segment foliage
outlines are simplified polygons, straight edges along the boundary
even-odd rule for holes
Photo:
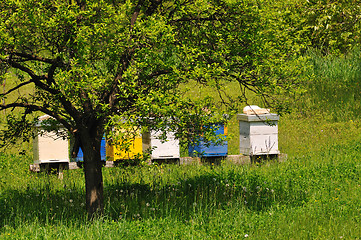
[[[271,15],[277,16],[276,20],[277,26],[280,31],[278,36],[286,43],[283,47],[290,48],[295,48],[303,53],[310,48],[322,50],[323,53],[346,53],[356,46],[360,44],[360,1],[356,0],[351,1],[341,0],[343,1],[329,0],[311,0],[303,1],[285,0],[283,1],[275,1],[274,6],[275,10]]]
[[[150,117],[175,116],[185,118],[185,111],[192,107],[195,114],[199,111],[188,99],[181,98],[176,86],[191,79],[215,86],[219,83],[219,78],[224,78],[232,74],[249,74],[256,65],[250,62],[255,60],[255,56],[263,54],[257,48],[260,43],[250,44],[257,38],[257,14],[251,5],[227,3],[207,5],[200,2],[194,5],[175,2],[136,5],[129,3],[113,5],[104,1],[84,3],[80,5],[56,2],[9,2],[2,3],[2,18],[6,18],[1,27],[4,33],[1,38],[3,63],[9,68],[18,69],[17,76],[21,81],[19,87],[33,83],[37,89],[35,95],[19,96],[16,102],[5,107],[24,107],[29,112],[40,110],[55,117],[72,132],[77,128],[74,124],[80,120],[74,116],[94,112],[99,119],[109,119],[112,115],[120,113],[124,116]],[[214,111],[212,102],[203,100],[202,108],[206,107]],[[245,82],[243,83],[257,86],[264,83],[253,84]],[[9,94],[15,90],[10,88]]]
[[[286,31],[279,29],[272,33],[267,29],[280,23],[269,23],[267,13],[272,4],[265,4],[266,9],[255,1],[231,1],[208,3],[198,1],[193,3],[172,1],[150,3],[140,1],[138,5],[129,2],[115,4],[104,1],[72,3],[27,1],[23,3],[10,1],[2,3],[2,16],[5,20],[1,27],[4,33],[1,37],[3,66],[12,69],[17,69],[16,73],[20,86],[10,90],[4,97],[29,84],[37,86],[35,94],[21,94],[14,103],[5,105],[4,107],[25,107],[25,116],[34,111],[42,111],[53,116],[69,129],[71,133],[79,128],[80,116],[96,113],[96,118],[110,128],[117,121],[111,119],[113,115],[121,115],[126,118],[141,119],[141,125],[147,125],[143,117],[153,117],[151,125],[161,129],[166,125],[173,125],[160,117],[173,116],[172,120],[179,119],[177,127],[183,129],[185,123],[191,124],[202,110],[206,108],[213,112],[221,107],[213,98],[200,99],[199,102],[192,101],[183,94],[192,86],[185,88],[177,88],[191,80],[218,89],[223,103],[233,104],[246,101],[246,92],[251,89],[261,95],[272,105],[271,94],[294,86],[290,80],[285,80],[290,74],[284,68],[292,49],[281,49],[285,46],[299,46],[288,43],[293,39],[278,38],[279,34]],[[222,90],[222,86],[229,81],[237,81],[241,87],[241,95],[231,96]],[[188,132],[178,130],[178,134],[182,137]],[[189,112],[195,114],[192,119],[188,119]],[[199,120],[201,124],[207,121],[208,117]],[[16,124],[11,124],[11,129],[16,129]],[[193,123],[191,128],[197,127]]]
[[[308,34],[312,47],[322,49],[327,52],[338,52],[345,53],[360,43],[360,33],[361,29],[360,20],[360,1],[356,0],[349,1],[345,0],[338,1],[332,0],[312,0],[310,1],[306,1],[303,15],[306,20],[306,24],[309,28],[309,34]]]

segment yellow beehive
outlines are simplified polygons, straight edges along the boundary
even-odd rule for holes
[[[133,136],[133,138],[125,141],[119,140],[116,141],[111,144],[106,143],[106,152],[107,160],[112,161],[118,161],[126,159],[133,159],[137,157],[142,156],[143,152],[142,141],[142,137],[138,130],[136,136]],[[124,145],[128,145],[130,147],[126,150],[124,150]],[[126,130],[122,130],[123,133]]]

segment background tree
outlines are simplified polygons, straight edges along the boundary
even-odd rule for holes
[[[346,1],[346,0],[337,1],[331,0],[306,1],[304,8],[303,15],[309,28],[309,37],[313,48],[321,49],[325,52],[332,52],[345,53],[360,43],[360,23],[361,17],[360,12],[361,8],[359,0]]]
[[[353,48],[360,44],[360,21],[361,17],[360,12],[360,0],[354,0],[349,1],[345,0],[317,0],[299,1],[291,0],[277,1],[269,0],[263,7],[264,11],[261,15],[273,23],[267,28],[270,30],[278,29],[278,36],[282,38],[286,48],[299,48],[301,54],[305,54],[306,51],[312,49],[321,49],[324,53],[346,53]]]
[[[9,114],[6,128],[0,136],[8,142],[17,137],[29,138],[31,134],[30,128],[34,121],[34,113],[42,112],[51,116],[63,125],[75,140],[74,156],[82,147],[84,155],[84,167],[86,187],[86,206],[90,219],[103,212],[103,186],[100,153],[100,143],[105,131],[123,123],[119,119],[128,119],[136,125],[157,129],[175,130],[177,138],[185,138],[200,130],[201,126],[214,121],[217,114],[207,115],[204,110],[214,113],[219,112],[220,106],[212,96],[201,100],[195,100],[185,94],[191,81],[217,88],[222,103],[234,110],[233,103],[244,102],[247,91],[254,91],[269,100],[267,93],[287,87],[292,82],[284,82],[271,72],[280,62],[269,48],[271,40],[263,36],[265,27],[260,16],[261,9],[257,2],[249,1],[158,0],[150,1],[71,0],[67,1],[49,0],[31,0],[17,1],[8,0],[0,2],[0,61],[2,67],[15,76],[15,85],[7,89],[2,96],[6,102],[0,105],[1,110],[21,108],[21,115]],[[231,97],[222,91],[222,85],[235,80],[241,88],[239,96]],[[30,84],[35,90],[31,93],[21,90]]]

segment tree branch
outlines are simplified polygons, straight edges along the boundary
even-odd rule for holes
[[[33,71],[29,68],[22,65],[17,62],[13,61],[12,53],[8,58],[7,60],[8,60],[9,65],[22,71],[28,74],[32,79],[36,79],[40,82],[41,79],[46,79],[46,76],[42,76],[36,75],[34,71]]]
[[[122,79],[122,75],[124,72],[129,66],[133,55],[136,49],[132,48],[127,50],[126,50],[120,58],[120,60],[118,66],[119,70],[116,75],[110,87],[110,91],[104,91],[102,95],[101,96],[102,101],[109,104],[111,111],[113,111],[115,106],[118,101],[116,99],[116,94],[118,90],[117,86],[118,82]],[[145,1],[143,0],[139,0],[136,6],[135,5],[134,11],[131,18],[130,25],[130,31],[131,33],[133,29],[141,10],[142,6],[143,6]],[[151,2],[151,4],[147,9],[145,14],[149,16],[150,15],[154,13],[154,12],[162,2],[162,0],[156,0]],[[130,35],[130,39],[132,39],[132,35]]]
[[[190,17],[188,18],[183,18],[172,20],[169,22],[172,23],[182,22],[199,21],[218,21],[227,20],[225,19],[214,17],[204,17],[206,18],[198,17]]]
[[[51,83],[56,83],[53,79],[48,76],[40,76],[35,74],[31,69],[20,64],[12,60],[12,55],[10,55],[8,59],[8,61],[9,65],[26,73],[31,77],[30,81],[34,83],[36,86],[45,91],[58,96],[60,101],[64,107],[74,119],[78,120],[79,116],[78,112],[72,104],[71,102],[66,99],[62,92],[58,90],[51,87],[50,88]],[[40,80],[47,80],[48,85],[44,83]],[[56,67],[54,65],[54,72]]]
[[[15,52],[11,54],[25,59],[25,61],[29,61],[33,60],[42,62],[52,64],[58,62],[56,61],[58,60],[54,59],[45,58],[30,54]]]
[[[146,15],[149,16],[153,15],[153,13],[157,10],[158,6],[160,6],[162,4],[163,0],[153,0],[152,2],[151,0],[151,5],[149,6],[145,12]]]
[[[140,12],[140,10],[143,4],[144,4],[144,0],[139,0],[132,15],[130,25],[131,25],[130,27],[130,31],[132,31],[138,16]]]
[[[49,115],[53,117],[57,120],[65,127],[70,131],[74,131],[74,129],[72,125],[67,122],[64,118],[54,111],[48,109],[44,107],[32,104],[25,103],[21,103],[15,102],[16,103],[4,104],[0,104],[0,110],[3,110],[11,108],[21,108],[33,111],[39,111]]]
[[[166,69],[157,71],[154,72],[149,75],[148,74],[148,78],[152,78],[163,75],[171,73],[173,71],[170,69]]]
[[[2,94],[0,94],[1,97],[3,97],[20,88],[23,86],[27,85],[31,83],[33,83],[30,79],[29,81],[23,82],[14,87],[6,92]]]
[[[120,79],[122,79],[122,75],[126,69],[127,69],[130,64],[130,61],[133,54],[135,50],[133,49],[127,49],[122,55],[118,64],[118,69],[117,73],[114,78],[113,82],[109,85],[109,90],[105,90],[101,95],[100,99],[105,103],[109,104],[111,111],[113,111],[112,109],[114,108],[115,104],[115,97],[118,90],[117,86]],[[141,8],[144,3],[144,0],[139,0],[135,8],[131,18],[130,25],[130,32],[132,32],[134,26],[139,15]],[[132,35],[130,35],[129,40],[132,39]]]

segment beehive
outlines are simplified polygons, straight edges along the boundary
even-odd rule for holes
[[[246,155],[270,155],[279,154],[278,145],[278,124],[279,116],[276,114],[269,113],[267,114],[252,115],[242,114],[238,114],[237,117],[239,122],[240,136],[240,153]]]
[[[33,142],[33,155],[35,164],[52,163],[63,163],[61,162],[69,163],[69,154],[68,145],[69,147],[68,139],[63,133],[62,136],[58,136],[56,131],[47,132],[43,128],[41,123],[42,119],[48,119],[44,117],[38,119],[41,120],[35,125],[35,129],[36,133]],[[65,129],[59,126],[59,131],[65,132]]]
[[[139,156],[142,156],[143,154],[142,137],[139,131],[136,131],[137,133],[133,138],[126,141],[127,142],[123,142],[120,140],[115,141],[111,144],[106,144],[106,158],[110,161],[117,161],[125,159],[133,159]],[[122,146],[125,144],[129,144],[129,148],[128,151],[124,150]],[[125,131],[127,130],[122,129],[121,131]]]
[[[201,139],[201,141],[197,144],[189,144],[188,150],[189,156],[196,157],[194,156],[207,157],[223,157],[227,156],[228,152],[228,142],[224,140],[222,144],[216,144],[212,142],[208,143]],[[228,134],[228,130],[226,126],[223,125],[225,124],[220,123],[214,125],[218,128],[214,131],[216,135],[221,135],[226,136]]]
[[[106,140],[104,136],[101,141],[101,147],[100,151],[101,155],[101,159],[102,161],[106,161]],[[83,152],[81,148],[79,148],[79,151],[77,156],[75,160],[77,162],[82,162],[84,161],[83,156]]]
[[[180,158],[180,153],[179,140],[174,138],[176,137],[175,136],[173,132],[167,132],[166,137],[167,138],[163,141],[158,138],[162,135],[162,131],[151,131],[151,133],[147,134],[149,138],[149,142],[150,146],[148,146],[152,148],[151,157],[151,159],[175,159]],[[144,144],[146,140],[143,140]]]

